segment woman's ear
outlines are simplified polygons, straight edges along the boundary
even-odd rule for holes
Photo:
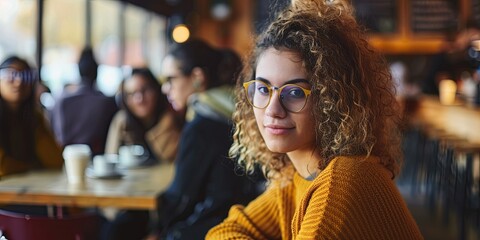
[[[191,76],[192,78],[192,83],[195,90],[196,91],[202,91],[206,90],[207,84],[207,82],[206,77],[204,72],[201,68],[197,67],[194,67],[196,68],[193,68]]]

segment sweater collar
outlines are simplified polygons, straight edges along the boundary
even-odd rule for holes
[[[233,88],[230,86],[221,86],[219,87],[210,89],[204,92],[199,93],[192,95],[189,99],[187,114],[187,121],[191,121],[195,116],[197,114],[201,115],[208,118],[224,122],[230,122],[235,106],[233,95]]]

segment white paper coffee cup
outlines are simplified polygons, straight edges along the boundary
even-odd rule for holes
[[[71,145],[68,145],[64,148],[63,155],[68,182],[72,184],[79,184],[84,182],[85,176],[85,170],[90,162],[91,151],[88,145],[82,144],[75,144]]]

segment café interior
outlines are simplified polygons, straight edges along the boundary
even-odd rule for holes
[[[374,0],[352,0],[358,22],[364,25],[369,45],[385,57],[396,85],[397,99],[402,107],[402,140],[403,162],[400,174],[394,180],[425,239],[480,239],[480,0]],[[137,66],[148,67],[158,79],[162,74],[162,62],[171,45],[193,39],[201,39],[214,47],[231,49],[244,59],[251,51],[255,38],[275,16],[277,12],[291,4],[289,0],[35,0],[0,0],[0,60],[14,54],[25,59],[37,70],[44,92],[39,93],[39,99],[43,110],[47,112],[52,110],[65,88],[78,83],[77,61],[84,47],[89,45],[96,56],[98,64],[97,88],[106,96],[118,101],[118,92],[122,81]],[[174,164],[166,163],[145,167],[125,167],[115,174],[99,177],[95,175],[96,166],[88,166],[79,184],[71,184],[73,180],[66,176],[67,159],[65,166],[59,171],[38,171],[0,175],[0,206],[9,204],[46,206],[49,217],[32,217],[0,210],[0,235],[10,239],[69,239],[79,226],[94,231],[97,226],[89,215],[61,222],[64,207],[87,208],[102,208],[108,218],[120,209],[155,211],[159,194],[167,189],[175,173]],[[133,155],[142,150],[122,149]],[[45,234],[49,238],[33,238]],[[90,156],[89,164],[95,164]]]

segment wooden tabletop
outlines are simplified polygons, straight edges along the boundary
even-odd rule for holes
[[[117,179],[99,179],[87,177],[84,184],[78,185],[73,185],[68,183],[64,171],[59,170],[55,171],[51,170],[34,171],[23,174],[10,175],[0,179],[0,204],[32,204],[73,206],[82,207],[113,207],[129,209],[156,209],[156,196],[166,190],[173,178],[174,172],[174,167],[170,164],[162,164],[143,168],[123,170],[124,177]]]

